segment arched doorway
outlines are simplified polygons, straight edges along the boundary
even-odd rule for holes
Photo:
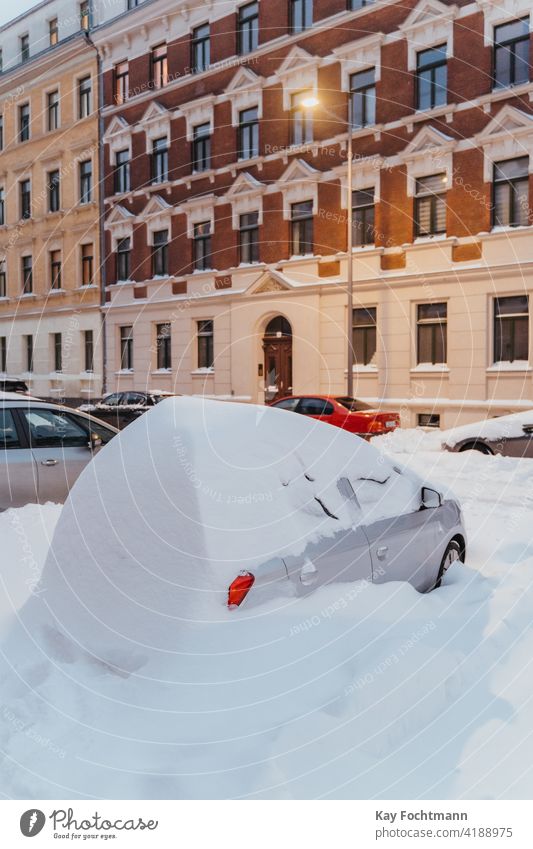
[[[263,342],[265,383],[265,401],[270,402],[284,396],[292,394],[292,329],[290,323],[285,317],[278,315],[269,321],[264,332]]]

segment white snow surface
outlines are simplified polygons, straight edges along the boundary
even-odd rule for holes
[[[460,426],[449,430],[442,433],[443,442],[452,448],[464,439],[481,437],[495,442],[523,436],[523,425],[533,426],[533,409],[524,412],[514,413]]]
[[[6,797],[27,798],[530,798],[533,792],[533,740],[531,714],[533,691],[533,546],[530,533],[533,496],[533,462],[528,460],[425,450],[411,436],[411,454],[403,432],[374,441],[385,448],[394,466],[400,461],[444,489],[451,487],[462,501],[469,540],[467,563],[450,570],[441,589],[423,596],[406,584],[336,584],[301,600],[288,599],[259,606],[251,617],[224,611],[215,596],[197,608],[195,621],[169,615],[165,631],[170,635],[160,652],[146,644],[142,608],[130,627],[138,633],[102,663],[89,648],[93,620],[106,612],[102,580],[91,565],[95,609],[83,617],[73,639],[67,637],[63,621],[54,618],[70,580],[85,592],[76,572],[88,566],[84,549],[101,535],[108,543],[113,526],[96,506],[80,497],[77,535],[70,507],[32,506],[0,515],[0,536],[4,555],[1,613],[11,631],[1,646],[0,783]],[[48,557],[38,596],[32,595],[15,620],[11,611],[23,601],[24,555],[30,547],[36,563],[42,564],[49,534],[57,517],[57,535],[65,527],[73,535],[52,564]],[[160,530],[176,545],[168,520],[151,531],[138,510],[114,530],[125,546],[125,557],[115,565],[114,578],[131,565],[133,553],[147,533],[152,543]],[[123,473],[109,447],[125,445],[118,437],[98,457],[109,472],[105,487]],[[151,566],[158,584],[166,577],[170,596],[177,591],[161,563],[163,548],[157,548]],[[161,473],[161,493],[167,493],[178,467],[170,459]],[[145,603],[151,606],[160,594],[149,592],[151,574],[144,563]],[[92,487],[91,473],[85,472],[73,494]],[[285,474],[295,468],[288,441],[285,445]],[[197,517],[198,503],[189,488],[189,514]],[[67,546],[71,565],[60,581],[59,564],[65,567]],[[136,492],[141,507],[150,503],[150,495]],[[126,624],[118,608],[115,617],[117,630]],[[151,412],[133,426],[141,433]],[[89,539],[81,536],[81,528],[92,527]],[[136,594],[136,566],[133,570],[132,597]],[[149,441],[157,458],[159,439]],[[221,433],[213,441],[219,448],[225,443]],[[104,621],[100,629],[111,635],[110,623]],[[262,481],[267,466],[258,457]],[[121,449],[125,465],[131,458],[125,448]],[[111,546],[114,561],[121,546]],[[214,508],[213,521],[223,518]]]

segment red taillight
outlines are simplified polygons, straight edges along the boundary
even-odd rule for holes
[[[254,575],[248,572],[242,572],[231,584],[228,591],[228,607],[232,607],[239,606],[243,601],[250,590],[255,580]]]
[[[368,430],[369,433],[381,433],[387,429],[384,423],[378,420],[375,420],[370,423]]]

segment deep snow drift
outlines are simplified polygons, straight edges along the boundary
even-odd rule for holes
[[[533,791],[532,676],[533,550],[530,533],[533,478],[531,461],[471,454],[456,455],[426,450],[409,455],[409,436],[399,433],[382,441],[394,462],[395,439],[403,462],[439,485],[452,487],[463,501],[470,544],[468,564],[451,570],[442,589],[422,597],[407,584],[338,584],[304,599],[262,605],[253,617],[223,612],[217,622],[202,624],[168,619],[176,635],[175,644],[164,648],[159,666],[145,663],[152,653],[141,637],[142,616],[139,620],[138,638],[105,665],[91,658],[84,645],[57,639],[57,629],[43,630],[45,612],[53,619],[54,599],[45,579],[38,599],[32,598],[3,649],[0,722],[1,780],[4,794],[17,797],[199,798],[212,797],[297,798],[530,797]],[[13,534],[15,521],[26,532],[29,545],[38,557],[43,535],[35,521],[35,507],[0,515],[0,535],[15,558],[22,548]],[[120,528],[131,551],[142,537],[139,515]],[[79,540],[70,548],[71,563],[82,563],[84,543]],[[39,604],[37,630],[26,613]],[[60,509],[41,508],[50,528],[50,513]],[[83,511],[92,511],[96,505],[82,502]]]

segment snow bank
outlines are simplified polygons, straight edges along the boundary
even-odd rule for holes
[[[464,439],[480,437],[497,442],[512,438],[523,436],[523,427],[527,425],[533,427],[533,408],[532,410],[489,419],[477,423],[469,424],[448,430],[443,433],[443,441],[448,446],[453,447]]]

